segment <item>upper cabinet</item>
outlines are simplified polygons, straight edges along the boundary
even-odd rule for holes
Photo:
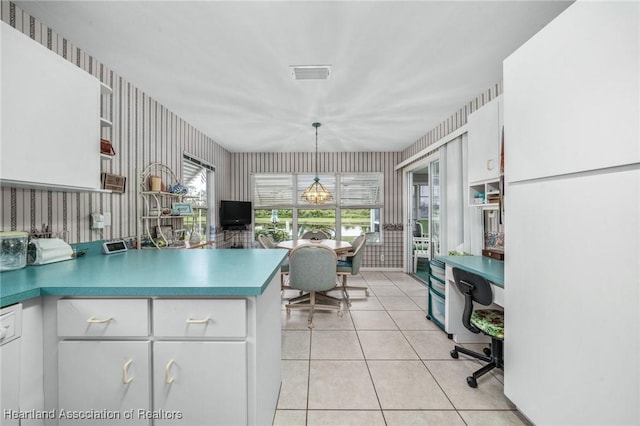
[[[469,184],[477,183],[500,178],[500,162],[502,127],[502,96],[499,96],[474,112],[468,116],[468,178]]]
[[[71,191],[97,191],[100,187],[100,107],[101,85],[99,80],[2,21],[1,25],[2,53],[1,93],[0,179],[3,186],[27,187]]]

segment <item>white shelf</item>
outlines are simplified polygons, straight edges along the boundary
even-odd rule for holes
[[[112,160],[114,156],[110,155],[104,154],[101,153],[100,155],[101,159],[106,160]]]
[[[102,127],[106,127],[111,128],[112,126],[112,122],[106,119],[107,118],[100,117],[100,126]]]
[[[112,88],[107,85],[106,84],[101,82],[100,85],[100,91],[101,95],[111,95],[113,92]]]

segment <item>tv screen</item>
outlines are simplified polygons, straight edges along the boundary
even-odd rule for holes
[[[243,229],[252,223],[252,206],[251,202],[241,201],[222,200],[220,208],[220,222],[223,229]]]

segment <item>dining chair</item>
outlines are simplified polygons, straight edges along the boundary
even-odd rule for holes
[[[347,285],[347,277],[350,275],[358,275],[365,249],[366,241],[366,236],[362,234],[353,240],[352,244],[353,250],[345,254],[346,258],[347,259],[338,261],[337,273],[342,279],[341,286],[344,298],[347,302],[348,306],[351,306],[350,298],[348,290],[364,290],[365,296],[369,297],[369,292],[368,287],[356,286],[351,286]]]
[[[289,273],[289,259],[285,258],[280,266],[281,290],[285,290],[291,288],[287,285],[286,280]],[[259,243],[263,249],[274,249],[278,247],[275,242],[271,236],[266,234],[259,234],[257,238]]]
[[[290,299],[285,307],[289,317],[291,309],[309,309],[308,327],[313,329],[313,317],[316,310],[337,310],[339,316],[342,316],[342,300],[322,293],[335,289],[337,281],[337,256],[333,250],[325,246],[313,244],[304,244],[292,250],[289,257],[289,286],[293,289],[301,290],[307,294]]]
[[[300,239],[320,240],[325,239],[330,239],[330,235],[327,233],[321,230],[311,230],[303,233],[303,234]]]
[[[491,338],[491,350],[485,348],[484,355],[456,345],[450,353],[451,357],[457,359],[458,352],[486,362],[484,366],[466,378],[468,387],[477,388],[477,379],[495,368],[503,369],[504,320],[504,311],[496,309],[474,309],[474,303],[486,306],[493,304],[493,293],[490,282],[483,277],[465,270],[457,268],[452,269],[456,286],[463,295],[465,300],[462,320],[464,327],[476,334],[483,333]]]
[[[417,273],[418,259],[423,258],[430,259],[430,249],[429,251],[430,243],[430,239],[426,237],[413,237],[412,245],[413,251],[413,270],[414,274]]]

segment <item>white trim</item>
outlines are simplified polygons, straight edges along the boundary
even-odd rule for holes
[[[432,144],[405,160],[395,166],[396,171],[402,168],[418,159],[423,156],[429,153],[454,140],[459,137],[463,134],[467,132],[467,124],[465,124],[460,127],[439,140]]]

